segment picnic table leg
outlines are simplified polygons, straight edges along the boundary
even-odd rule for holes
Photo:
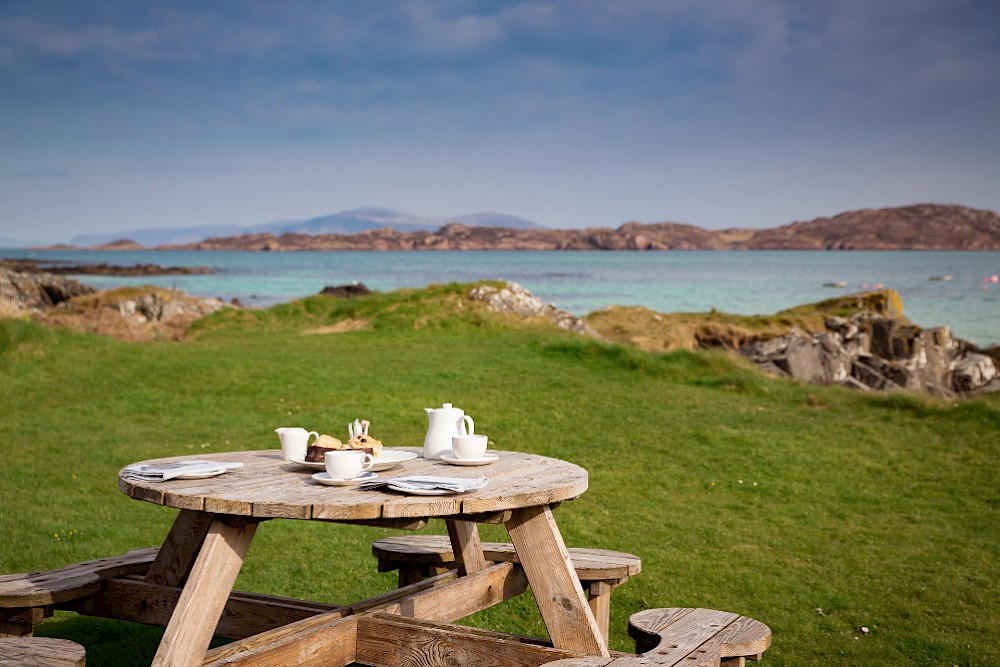
[[[607,645],[585,595],[549,506],[515,509],[506,526],[554,646],[558,648],[580,652],[590,655],[609,657]]]
[[[213,514],[190,510],[180,510],[154,561],[147,572],[146,580],[152,583],[174,586],[181,586],[189,574],[213,519]]]
[[[486,569],[488,565],[485,559],[476,522],[460,520],[446,520],[449,535],[459,574],[463,576]]]
[[[202,663],[260,519],[215,515],[168,624],[153,662],[153,667],[193,667]]]

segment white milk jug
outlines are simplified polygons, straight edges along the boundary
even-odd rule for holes
[[[441,408],[425,408],[429,421],[429,425],[423,447],[423,457],[427,459],[439,459],[442,455],[452,451],[452,436],[463,435],[466,428],[468,433],[474,433],[474,424],[472,418],[465,415],[463,410],[452,406],[450,403],[444,403]]]

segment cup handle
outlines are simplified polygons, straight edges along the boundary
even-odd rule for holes
[[[459,431],[460,435],[473,435],[475,427],[473,419],[468,415],[464,415],[459,425]]]
[[[374,457],[370,453],[365,453],[363,460],[362,466],[362,470],[367,470],[371,468],[374,464]]]
[[[319,435],[316,431],[312,431],[308,433],[307,432],[306,444],[309,445],[309,437],[312,436],[316,436],[317,441],[319,436]]]

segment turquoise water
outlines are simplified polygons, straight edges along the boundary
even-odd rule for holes
[[[195,295],[238,298],[245,304],[268,305],[313,294],[327,286],[359,281],[378,291],[444,282],[501,279],[518,282],[538,296],[578,315],[613,305],[642,305],[661,312],[698,312],[712,309],[741,314],[765,314],[878,284],[896,289],[902,296],[907,316],[921,326],[950,325],[957,336],[983,344],[1000,343],[1000,284],[984,284],[983,279],[1000,273],[1000,252],[815,252],[811,251],[691,252],[302,252],[276,253],[201,251],[37,251],[0,249],[0,257],[24,257],[119,264],[204,265],[214,267],[216,275],[127,278],[79,276],[80,281],[102,288],[121,285],[150,284],[178,288]],[[929,276],[953,275],[951,282],[930,281]],[[847,281],[847,288],[828,288],[823,283]]]

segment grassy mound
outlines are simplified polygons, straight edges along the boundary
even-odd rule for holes
[[[904,317],[901,297],[893,290],[880,290],[842,296],[785,310],[773,315],[759,315],[747,316],[722,313],[714,310],[707,313],[682,313],[662,314],[640,306],[617,306],[591,313],[585,318],[587,325],[606,340],[625,345],[631,345],[650,352],[664,352],[715,347],[735,349],[754,341],[771,339],[786,334],[793,327],[813,332],[825,331],[824,320],[831,316],[847,317],[861,310],[867,310],[898,318]]]
[[[995,592],[1000,569],[996,472],[1000,400],[995,396],[954,404],[901,394],[873,396],[770,379],[721,352],[682,351],[656,355],[497,315],[462,299],[466,286],[448,285],[342,301],[319,296],[261,311],[223,311],[197,322],[187,341],[136,344],[16,320],[0,320],[0,439],[8,455],[0,473],[0,571],[35,571],[160,543],[175,512],[129,499],[116,489],[116,470],[130,462],[157,456],[278,447],[274,427],[298,425],[338,435],[355,416],[372,420],[372,434],[390,446],[420,444],[427,428],[423,408],[451,401],[466,410],[499,447],[555,456],[585,466],[591,487],[579,500],[563,504],[555,514],[568,544],[630,551],[643,557],[643,572],[614,593],[611,644],[616,650],[633,650],[624,630],[628,613],[659,606],[699,606],[736,611],[760,619],[775,631],[774,645],[764,659],[771,665],[990,665],[1000,663],[1000,618]],[[334,602],[357,600],[395,587],[394,574],[377,574],[369,543],[391,531],[281,520],[262,524],[236,586],[241,589]],[[88,649],[88,665],[129,665],[151,660],[160,630],[57,613],[38,633],[80,640]],[[465,622],[520,634],[545,635],[532,599],[524,595]],[[484,527],[484,539],[506,539],[501,527]]]

